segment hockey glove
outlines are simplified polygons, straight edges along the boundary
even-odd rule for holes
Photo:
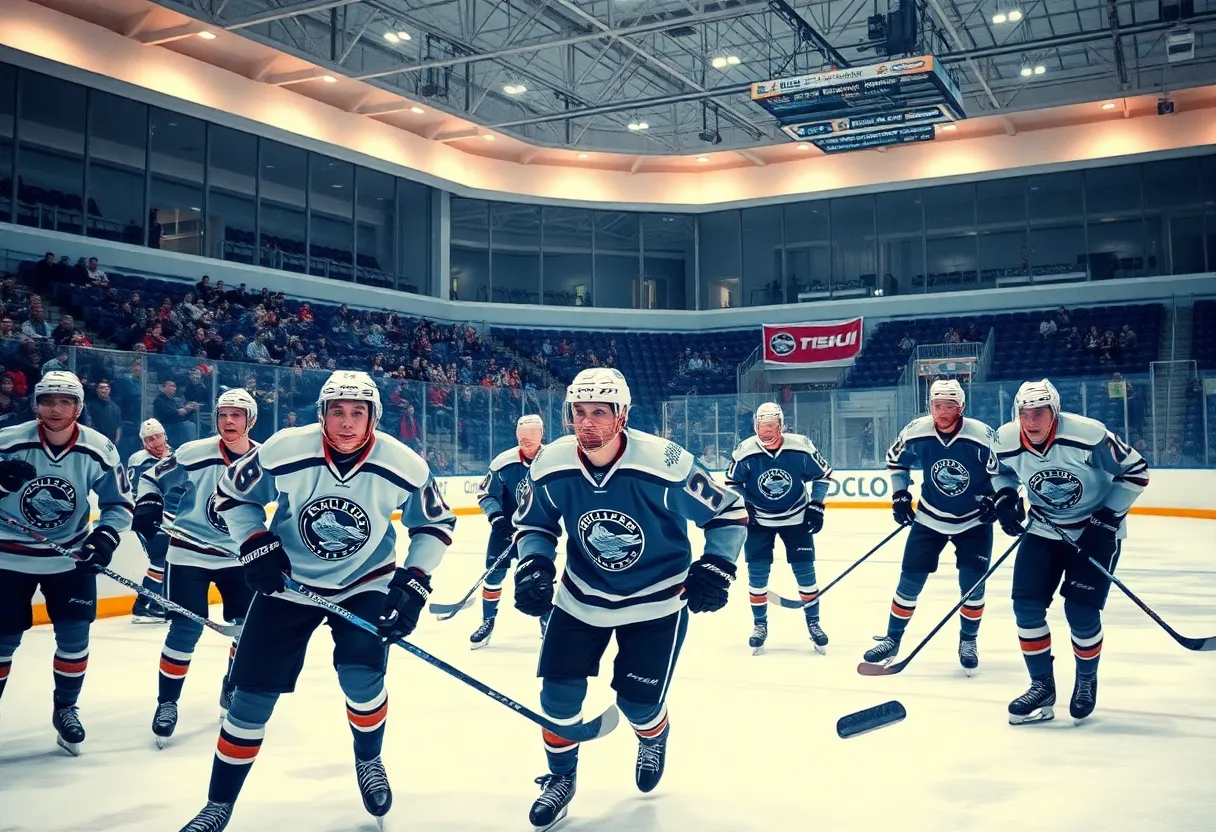
[[[687,601],[689,611],[693,613],[718,611],[724,607],[728,600],[728,591],[730,583],[735,579],[736,567],[729,561],[717,555],[707,554],[691,565],[684,587],[683,594]]]
[[[1086,557],[1093,557],[1101,561],[1113,554],[1116,547],[1117,534],[1123,517],[1108,507],[1104,507],[1098,509],[1090,518],[1088,523],[1084,528],[1078,540],[1081,554]]]
[[[286,588],[284,577],[291,574],[290,558],[283,548],[280,537],[268,531],[249,538],[240,546],[240,554],[243,565],[243,577],[248,587],[256,592],[269,595],[284,592]]]
[[[108,567],[119,544],[119,534],[109,526],[98,525],[84,541],[77,553],[79,565],[97,572]]]
[[[395,642],[409,636],[415,629],[421,612],[431,592],[430,578],[419,569],[412,567],[408,569],[397,568],[390,583],[383,610],[377,621],[381,637],[387,642]]]
[[[37,472],[32,463],[19,459],[0,460],[0,492],[6,494],[14,492],[37,476]]]
[[[892,511],[896,523],[902,526],[910,525],[914,522],[915,516],[915,512],[912,507],[912,498],[910,492],[904,488],[895,492],[892,497]]]
[[[556,568],[553,560],[543,555],[533,555],[522,561],[516,568],[514,578],[514,605],[521,612],[527,615],[539,617],[549,612],[553,608],[554,583]]]
[[[150,493],[140,498],[136,503],[132,523],[132,531],[139,535],[144,541],[149,541],[160,531],[163,520],[164,501],[160,494]]]
[[[1010,536],[1018,536],[1025,532],[1026,511],[1022,499],[1015,488],[1006,487],[992,495],[987,495],[981,499],[980,514],[980,521],[984,523],[999,522],[1004,533]]]
[[[516,530],[511,524],[509,519],[505,515],[496,513],[490,517],[491,530],[493,534],[513,540]]]
[[[823,503],[818,501],[811,501],[808,506],[805,513],[806,526],[808,530],[812,535],[817,534],[822,530],[824,523],[825,507]]]

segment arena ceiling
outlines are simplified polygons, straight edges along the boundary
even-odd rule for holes
[[[750,82],[885,60],[885,45],[871,38],[869,17],[889,11],[885,0],[404,0],[155,0],[156,5],[311,63],[336,77],[347,77],[537,146],[644,154],[685,154],[714,149],[740,150],[787,142],[772,119],[748,99]],[[925,49],[946,64],[962,92],[968,116],[1003,114],[1089,101],[1108,100],[1216,83],[1216,0],[1194,0],[1194,14],[1183,22],[1194,34],[1195,54],[1189,61],[1171,64],[1165,61],[1166,36],[1181,24],[1163,20],[1160,0],[920,0],[920,37]],[[323,99],[322,83],[292,85],[298,93]],[[88,6],[121,8],[125,0],[88,0]],[[35,0],[63,11],[75,0]],[[394,111],[391,104],[360,110],[372,116]],[[144,26],[138,37],[155,45]],[[162,44],[171,49],[179,39],[167,37]]]

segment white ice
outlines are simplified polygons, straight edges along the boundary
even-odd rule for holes
[[[581,749],[578,791],[562,830],[720,832],[785,828],[939,830],[1211,830],[1216,809],[1216,655],[1186,652],[1114,588],[1106,612],[1098,711],[1079,728],[1066,715],[1075,666],[1059,602],[1051,610],[1060,703],[1052,723],[1009,727],[1005,705],[1027,687],[1009,601],[1012,557],[990,582],[976,675],[965,679],[956,661],[957,625],[952,621],[901,675],[863,679],[855,668],[872,635],[883,631],[898,572],[900,536],[823,598],[823,623],[832,640],[825,657],[812,652],[800,612],[770,608],[770,651],[754,658],[746,645],[751,626],[743,566],[725,611],[694,617],[669,698],[672,730],[667,772],[657,792],[642,796],[632,784],[636,740],[627,726]],[[178,730],[168,749],[156,751],[150,730],[163,629],[111,618],[96,625],[81,712],[89,736],[76,760],[57,749],[50,723],[52,633],[44,627],[30,631],[16,657],[0,714],[0,832],[176,832],[204,803],[217,728],[217,692],[228,648],[222,639],[205,632],[186,684]],[[384,755],[396,798],[386,829],[465,832],[530,829],[526,816],[545,766],[537,727],[408,654],[394,649],[389,670],[390,711]],[[346,832],[376,829],[359,802],[343,702],[331,664],[328,631],[317,632],[297,693],[282,697],[229,829]],[[1119,575],[1184,635],[1216,635],[1216,522],[1134,516]],[[479,622],[479,605],[444,623],[425,615],[417,643],[536,709],[537,623],[512,609],[509,579],[492,647],[471,653],[466,638]],[[891,528],[886,511],[831,509],[819,545],[819,580],[825,584]],[[486,526],[477,518],[461,518],[458,539],[434,580],[435,600],[456,601],[482,571]],[[924,592],[904,643],[908,651],[957,599],[956,572],[948,555]],[[905,703],[907,721],[848,741],[834,733],[839,716],[892,699]],[[606,676],[593,681],[585,712],[595,714],[613,700]],[[794,582],[779,553],[772,588],[790,595]],[[1009,543],[999,532],[996,555]]]

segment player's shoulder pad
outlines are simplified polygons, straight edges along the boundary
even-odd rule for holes
[[[798,451],[814,455],[818,451],[812,440],[807,435],[792,433],[783,433],[783,448],[793,451]]]
[[[489,466],[489,471],[494,472],[500,471],[513,463],[520,463],[520,460],[518,447],[513,447],[502,452],[493,458]]]
[[[38,423],[35,419],[18,425],[0,429],[0,452],[4,452],[8,448],[31,441],[41,443],[38,434]]]
[[[671,482],[679,482],[686,479],[695,461],[695,457],[679,444],[665,438],[634,429],[627,429],[628,444],[621,462],[621,467],[641,471]]]
[[[429,466],[424,459],[399,439],[386,433],[375,431],[375,442],[368,462],[378,465],[405,478],[410,484],[419,487],[424,486],[431,474]]]
[[[915,440],[933,438],[936,436],[936,428],[930,415],[920,416],[915,418],[907,424],[902,432],[905,443]]]
[[[980,420],[964,417],[960,433],[960,438],[982,445],[989,445],[995,441],[996,431]]]
[[[1061,412],[1058,418],[1056,433],[1056,441],[1064,440],[1091,447],[1096,447],[1105,441],[1108,429],[1102,422],[1077,414],[1065,412]]]
[[[101,457],[103,464],[112,467],[122,464],[118,450],[114,445],[105,435],[94,429],[85,425],[78,425],[79,434],[75,443],[79,446],[92,451]]]
[[[579,465],[577,439],[572,435],[565,435],[545,445],[533,460],[530,469],[530,476],[533,481],[539,482],[544,478],[563,472],[577,469]]]
[[[997,428],[995,439],[993,443],[995,449],[998,454],[1006,454],[1018,452],[1021,448],[1021,437],[1020,424],[1016,421],[1009,421]]]
[[[260,464],[263,469],[276,468],[287,462],[310,458],[318,458],[323,456],[323,444],[320,425],[315,423],[297,427],[280,429],[266,440],[257,450]]]
[[[179,446],[171,455],[176,458],[179,465],[186,466],[199,463],[211,459],[223,459],[220,449],[220,440],[218,435],[186,442]]]
[[[140,466],[147,458],[151,456],[145,448],[140,448],[134,452],[129,456],[126,464],[128,468]]]
[[[732,453],[732,460],[738,462],[748,457],[765,452],[757,437],[754,435],[744,439],[735,449]]]

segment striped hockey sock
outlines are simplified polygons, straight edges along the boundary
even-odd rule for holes
[[[147,569],[141,583],[144,588],[159,594],[163,594],[164,568],[150,565]]]
[[[175,702],[179,700],[190,665],[192,657],[192,652],[176,650],[167,646],[162,649],[159,668],[158,685],[158,703]]]
[[[252,766],[261,747],[265,733],[265,724],[255,725],[236,720],[230,713],[222,725],[216,750],[207,800],[223,803],[234,803]]]
[[[1029,626],[1025,626],[1019,621],[1018,628],[1018,635],[1021,648],[1028,672],[1032,678],[1052,675],[1051,637],[1049,628],[1044,620]]]
[[[501,596],[501,584],[491,586],[487,583],[482,586],[482,599],[483,619],[488,620],[496,617],[497,610]]]
[[[354,746],[356,759],[365,761],[374,759],[380,755],[384,736],[388,710],[388,700],[386,688],[381,687],[379,693],[365,702],[354,702],[348,697],[346,701],[347,716],[354,739]]]
[[[791,565],[798,587],[800,601],[805,605],[804,612],[808,621],[819,620],[820,610],[818,599],[819,593],[814,563],[796,563]]]
[[[542,728],[542,737],[550,772],[554,774],[569,774],[574,772],[577,767],[579,743],[570,741],[560,737]],[[546,713],[546,717],[551,721],[560,725],[576,725],[583,722],[581,714],[568,718],[558,718]]]
[[[889,619],[887,635],[896,641],[900,641],[915,611],[918,598],[928,579],[928,573],[902,571],[893,597]]]
[[[985,604],[985,594],[986,588],[982,583],[974,594],[968,599],[960,610],[960,634],[963,639],[975,639],[978,634]],[[968,567],[958,569],[958,581],[961,595],[967,592],[984,578],[984,571]]]
[[[653,718],[641,723],[634,723],[631,719],[631,724],[640,741],[647,744],[656,742],[666,733],[669,724],[667,707],[665,703],[660,706],[657,714]]]
[[[1092,675],[1097,673],[1103,642],[1103,632],[1100,627],[1095,635],[1087,636],[1081,636],[1074,630],[1071,637],[1073,649],[1076,661],[1076,671],[1078,675]]]
[[[88,647],[77,651],[66,651],[60,648],[55,651],[53,662],[54,690],[54,701],[57,706],[69,706],[75,704],[82,688],[88,664]]]

